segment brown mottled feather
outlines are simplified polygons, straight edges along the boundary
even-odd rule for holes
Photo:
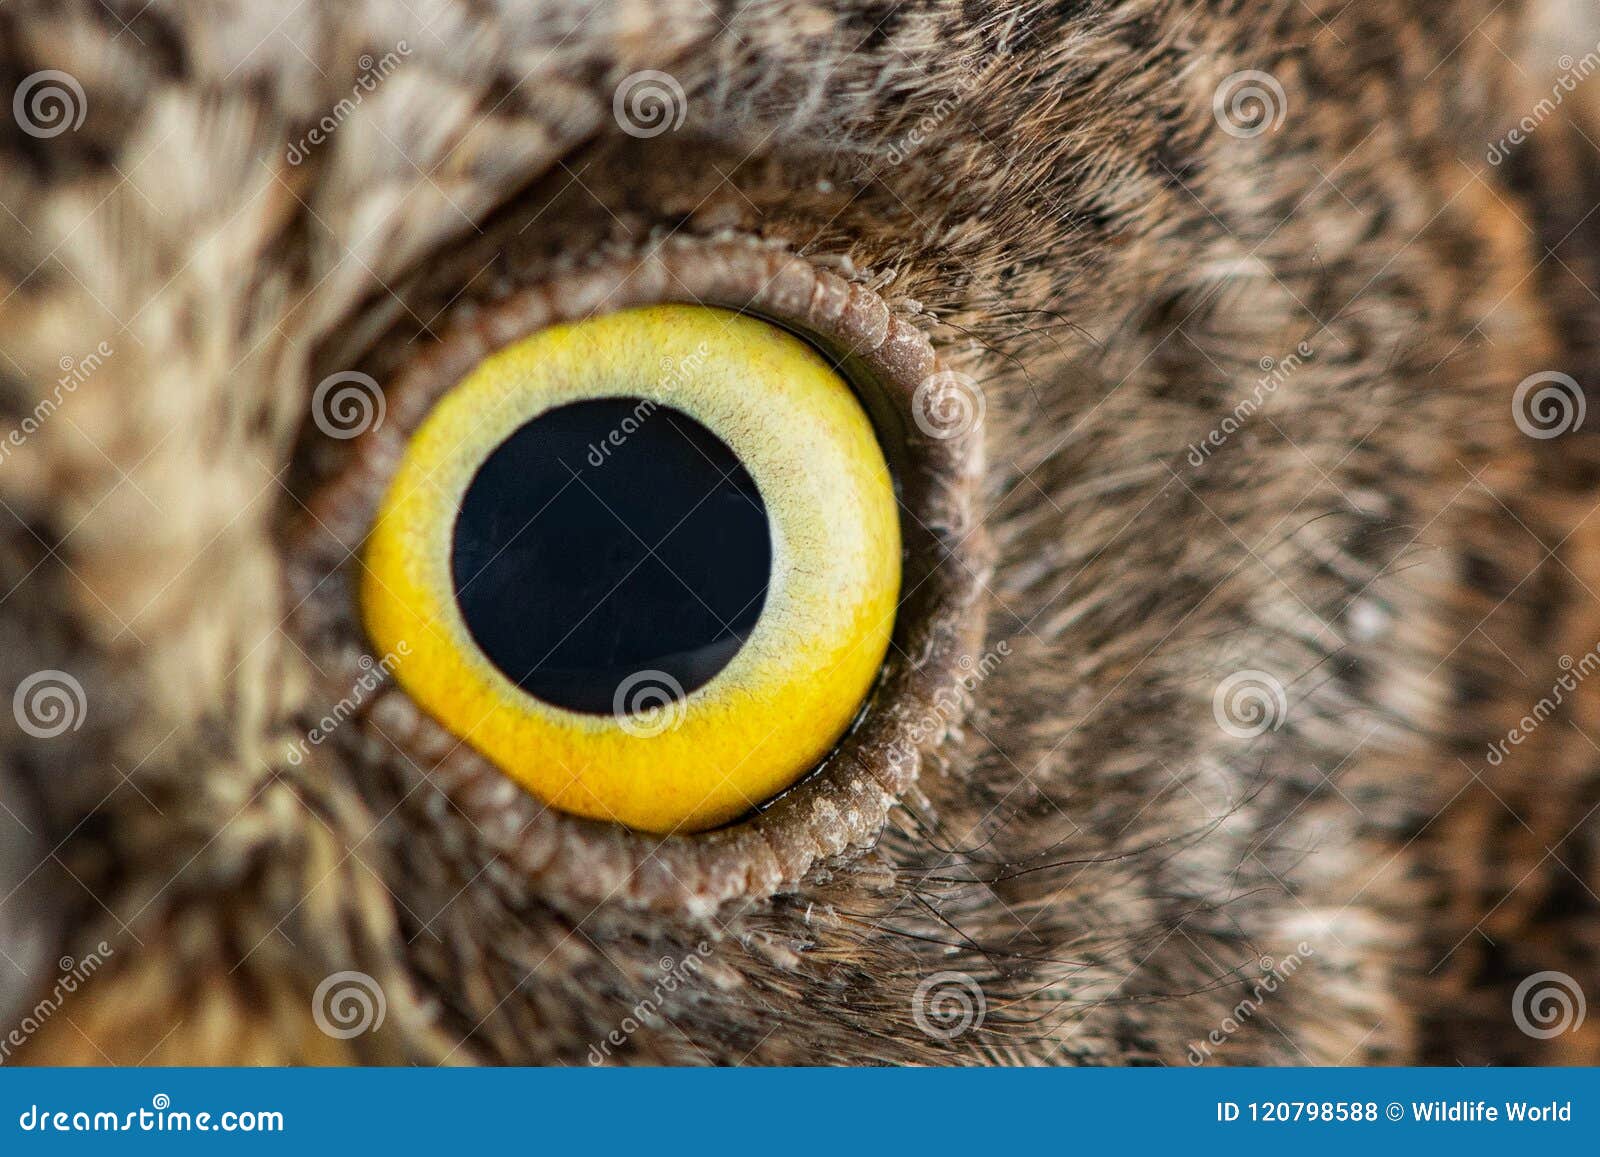
[[[640,1023],[613,1060],[672,1063],[1176,1063],[1235,1012],[1262,965],[1310,946],[1300,971],[1215,1052],[1215,1063],[1600,1061],[1595,1025],[1546,1043],[1515,1031],[1510,992],[1529,972],[1559,968],[1592,986],[1600,934],[1600,725],[1593,688],[1498,768],[1483,753],[1600,634],[1592,434],[1529,440],[1510,419],[1512,389],[1539,369],[1598,381],[1593,101],[1496,168],[1483,150],[1538,93],[1553,43],[1581,55],[1598,37],[1541,3],[1101,0],[1014,4],[649,0],[398,4],[51,4],[0,12],[6,79],[60,67],[83,83],[91,111],[80,131],[41,142],[0,123],[0,412],[20,416],[102,338],[115,352],[41,431],[0,465],[0,687],[47,666],[74,672],[91,705],[82,730],[42,743],[0,721],[9,799],[37,847],[0,867],[0,927],[25,926],[40,949],[0,989],[11,1008],[31,1007],[58,957],[112,943],[111,961],[19,1054],[31,1061],[582,1062],[677,962],[707,944],[704,967]],[[540,279],[664,235],[756,238],[870,285],[984,387],[988,408],[985,520],[995,546],[986,642],[1011,648],[872,845],[820,862],[784,892],[676,913],[570,902],[485,849],[464,816],[370,719],[290,767],[280,753],[326,705],[316,643],[289,626],[287,526],[300,512],[307,395],[323,372],[360,363],[385,381],[417,346]],[[644,67],[670,70],[689,95],[683,129],[645,141],[617,132],[609,102],[619,79]],[[1220,679],[1241,668],[1273,672],[1289,692],[1283,725],[1248,743],[1218,729],[1211,700]],[[335,1041],[310,1019],[317,983],[345,968],[374,976],[388,999],[381,1030]],[[359,56],[406,41],[411,55],[302,166],[287,165],[284,147],[349,91]],[[1240,69],[1269,71],[1287,96],[1281,128],[1246,140],[1218,130],[1212,94]],[[917,986],[944,969],[976,977],[989,1007],[983,1025],[947,1043],[917,1029]],[[1265,408],[1197,470],[1184,457],[1260,374],[1304,342],[1312,352]],[[921,123],[927,138],[896,163],[889,152]]]

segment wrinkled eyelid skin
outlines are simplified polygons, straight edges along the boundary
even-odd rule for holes
[[[751,241],[681,239],[645,250],[610,255],[519,291],[441,331],[442,338],[418,350],[385,387],[386,420],[348,444],[345,465],[307,497],[307,510],[290,529],[290,627],[327,677],[330,701],[336,701],[374,662],[356,607],[360,546],[408,439],[436,401],[489,354],[545,327],[633,307],[675,302],[716,306],[760,317],[808,339],[850,378],[873,420],[897,483],[904,554],[901,601],[887,661],[860,719],[819,768],[750,817],[705,833],[659,837],[561,813],[545,806],[421,711],[391,680],[364,703],[359,728],[345,728],[425,812],[429,830],[454,854],[475,861],[501,861],[488,877],[518,901],[531,895],[580,915],[605,901],[654,911],[705,914],[728,901],[764,897],[793,887],[819,862],[869,848],[881,833],[891,809],[969,706],[959,659],[983,639],[990,546],[975,509],[983,470],[982,423],[947,429],[927,421],[931,380],[943,370],[925,334],[870,291],[771,244]],[[409,792],[424,777],[439,791]],[[450,807],[426,806],[441,794]]]

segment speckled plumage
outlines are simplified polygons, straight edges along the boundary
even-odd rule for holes
[[[1561,4],[1111,0],[1056,4],[748,2],[85,3],[12,4],[0,17],[6,90],[41,68],[68,71],[87,93],[82,127],[42,140],[0,121],[0,412],[12,426],[103,339],[114,351],[0,467],[0,688],[44,667],[72,672],[88,703],[82,728],[47,740],[4,727],[3,1002],[14,1020],[54,978],[55,959],[111,944],[109,963],[17,1053],[31,1062],[576,1062],[631,1019],[611,1062],[1182,1063],[1290,955],[1297,970],[1211,1052],[1208,1064],[1600,1059],[1595,1026],[1544,1041],[1516,1031],[1510,992],[1529,973],[1557,968],[1596,991],[1600,703],[1589,688],[1499,765],[1483,754],[1599,636],[1591,434],[1529,439],[1511,418],[1513,389],[1538,370],[1596,378],[1595,94],[1575,98],[1500,166],[1483,151],[1549,88],[1556,56],[1595,48],[1593,18]],[[291,765],[282,754],[338,696],[293,576],[300,529],[329,470],[305,419],[311,388],[329,371],[357,366],[381,381],[526,290],[667,245],[692,256],[715,243],[789,254],[880,297],[985,392],[987,465],[975,514],[993,546],[971,659],[1006,646],[873,838],[870,813],[816,828],[799,877],[737,872],[629,902],[507,853],[530,801],[489,787],[392,696]],[[316,1027],[312,992],[339,970],[361,970],[383,987],[388,1015],[378,1031],[338,1040]],[[638,69],[669,71],[687,94],[683,125],[645,140],[618,131],[611,94]],[[1248,740],[1219,728],[1212,697],[1237,670],[1268,671],[1287,689],[1280,725]],[[1282,124],[1253,136],[1223,132],[1213,95],[1240,70],[1266,71],[1283,89]],[[918,1027],[924,981],[952,970],[982,987],[983,1022],[947,1041]],[[285,151],[402,41],[404,60],[295,165]],[[1296,357],[1270,400],[1194,466],[1187,456],[1266,372]],[[626,860],[620,836],[566,829],[556,850],[595,879]],[[652,995],[690,957],[702,961],[684,983]]]

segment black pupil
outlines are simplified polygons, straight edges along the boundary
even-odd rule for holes
[[[555,706],[596,714],[630,709],[617,701],[619,688],[651,671],[650,685],[673,697],[704,685],[733,658],[761,616],[771,569],[771,541],[765,506],[750,475],[732,451],[703,425],[680,411],[636,397],[580,401],[551,410],[520,427],[487,457],[467,489],[453,533],[452,574],[456,598],[475,642],[496,666],[528,693]]]

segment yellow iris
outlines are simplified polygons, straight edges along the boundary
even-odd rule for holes
[[[787,787],[821,760],[850,725],[875,678],[889,643],[900,585],[900,541],[894,486],[871,424],[848,385],[809,345],[773,326],[746,316],[704,307],[664,305],[615,313],[540,331],[488,357],[440,400],[412,436],[366,542],[360,597],[365,628],[381,653],[404,654],[394,675],[418,705],[534,795],[559,809],[655,833],[702,830],[730,821]],[[683,695],[620,696],[616,712],[572,711],[529,693],[485,654],[459,605],[451,552],[463,503],[485,461],[520,430],[557,409],[600,399],[638,400],[641,424],[685,414],[726,445],[758,489],[770,542],[770,573],[759,617],[723,667]],[[539,510],[516,511],[518,549],[561,551],[563,541],[542,541]],[[629,434],[624,426],[574,472],[574,485]],[[538,617],[541,606],[517,604],[506,610]]]

